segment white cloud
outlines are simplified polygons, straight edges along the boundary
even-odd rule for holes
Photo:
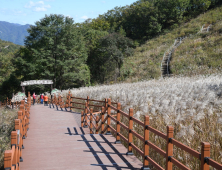
[[[88,19],[88,16],[82,16],[81,19],[86,19],[84,20]]]
[[[103,4],[107,2],[105,1],[101,1]]]
[[[25,8],[29,8],[33,10],[34,11],[38,12],[43,11],[47,11],[48,8],[52,8],[51,7],[50,5],[47,5],[43,2],[45,1],[40,1],[36,2],[30,1],[29,3],[25,5]]]

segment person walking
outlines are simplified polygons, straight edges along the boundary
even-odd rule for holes
[[[34,91],[33,96],[33,106],[35,104],[36,96]]]
[[[41,104],[43,104],[44,95],[42,93],[40,96]]]
[[[44,106],[48,106],[48,97],[45,93],[44,98]]]

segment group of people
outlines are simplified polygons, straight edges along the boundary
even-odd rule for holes
[[[48,104],[48,97],[45,93],[45,96],[44,94],[40,94],[40,102],[42,105],[44,101],[44,105],[47,106]],[[34,91],[33,96],[33,104],[34,106],[35,102],[37,96]]]

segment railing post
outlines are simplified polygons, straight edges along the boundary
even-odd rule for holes
[[[25,131],[24,130],[24,126],[23,113],[21,109],[22,109],[22,106],[20,106],[20,111],[18,111],[18,119],[22,120],[21,121],[21,131],[20,129],[21,133],[21,137],[22,141],[21,139],[22,146],[22,149],[24,149],[23,142],[23,138]]]
[[[25,104],[25,109],[26,107],[25,112],[25,113],[27,120],[26,127],[27,125],[27,132],[29,129],[29,111],[28,104]]]
[[[4,168],[7,169],[5,168],[10,169],[11,169],[12,165],[12,150],[6,150],[4,153]]]
[[[26,115],[24,120],[25,122],[25,140],[27,137],[27,121],[28,123]]]
[[[71,113],[71,106],[72,98],[72,94],[70,94],[69,99],[70,97],[69,103],[70,111]]]
[[[88,95],[87,98],[87,106],[89,106],[89,100],[90,100]]]
[[[104,121],[103,123],[104,119],[105,109],[106,108],[102,107],[102,111],[101,120],[101,125],[102,123],[101,128],[101,132],[103,132],[104,128]]]
[[[18,115],[18,119],[21,119],[22,127],[22,136],[23,134],[22,138],[24,135],[24,124],[23,111],[23,107],[25,106],[20,105]]]
[[[133,114],[133,110],[131,107],[129,110],[129,118],[128,133],[128,152],[125,154],[129,155],[133,155],[131,143],[133,142],[133,138],[131,130],[133,130],[133,119],[132,121]]]
[[[167,141],[166,156],[166,170],[172,170],[172,165],[171,158],[173,155],[173,145],[171,141],[171,140],[173,137],[174,128],[171,126],[167,126]]]
[[[81,111],[81,127],[83,127],[84,123],[84,113],[85,112]]]
[[[15,146],[15,150],[14,155],[12,159],[12,165],[15,165],[16,168],[18,165],[18,146],[17,148],[18,144],[18,139],[17,132],[19,131],[12,131],[11,134],[11,149],[14,145]]]
[[[26,135],[27,131],[26,130],[26,126],[25,113],[25,107],[24,103],[25,103],[23,99],[21,102],[20,108],[20,112],[21,110],[23,112],[23,116],[21,117],[23,117],[22,122],[23,120],[23,131],[24,131],[23,135],[23,139],[26,139]]]
[[[108,101],[109,100],[105,99],[105,106],[103,107],[107,108],[107,105]]]
[[[209,165],[207,163],[207,158],[211,157],[210,156],[210,143],[206,142],[202,142],[201,145],[201,165],[200,170],[209,170]]]
[[[97,134],[100,132],[97,130],[99,121],[99,116],[96,116],[96,134]]]
[[[116,130],[116,140],[115,144],[120,143],[121,143],[119,134],[120,132],[120,123],[119,125],[120,119],[120,114],[119,110],[121,110],[121,104],[119,103],[117,103],[117,110],[118,108],[117,113],[117,117]]]
[[[23,162],[22,153],[22,129],[21,124],[22,126],[21,121],[20,119],[15,119],[15,130],[19,130],[20,131],[19,138],[19,143],[18,147],[19,153],[18,157],[20,158],[20,162]]]
[[[148,167],[149,163],[147,159],[146,161],[146,157],[149,156],[149,147],[148,143],[149,139],[149,127],[148,129],[149,125],[149,116],[144,116],[144,152],[143,165],[142,169],[145,170],[149,170],[150,168]]]
[[[111,106],[110,108],[111,103],[111,99],[109,97],[108,101],[108,105],[106,106],[108,106],[107,113],[108,118],[107,121],[108,128],[107,129],[106,135],[111,135],[110,129],[109,125],[110,127],[111,121],[111,117],[110,119],[111,113]]]
[[[88,106],[87,101],[85,104],[85,114],[84,112],[85,117],[85,121],[84,128],[87,128],[88,127],[87,120],[88,108],[87,110]]]
[[[93,124],[92,126],[93,121],[92,123],[93,119],[92,115],[93,111],[93,108],[91,108],[90,111],[90,134],[93,134],[93,129],[92,131],[93,128]]]

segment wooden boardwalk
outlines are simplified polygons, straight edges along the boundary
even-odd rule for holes
[[[80,128],[80,114],[62,111],[58,111],[42,105],[36,105],[31,107],[30,123],[29,127],[28,136],[24,141],[24,147],[22,155],[24,162],[20,162],[20,170],[63,170],[61,169],[69,170],[82,170],[80,169],[89,170],[87,169],[94,170],[101,169],[105,170],[114,169],[139,169],[142,167],[142,163],[134,156],[126,156],[127,149],[122,144],[114,144],[115,138],[110,135],[90,135],[88,128]]]

